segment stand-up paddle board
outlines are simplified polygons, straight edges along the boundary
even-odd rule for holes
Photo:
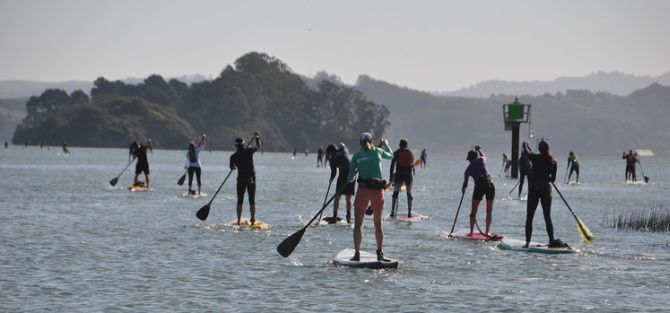
[[[208,195],[205,193],[199,193],[201,194],[191,192],[187,192],[182,194],[182,197],[186,198],[197,199],[202,198],[200,197],[205,197]]]
[[[529,247],[524,249],[525,240],[509,239],[504,239],[498,243],[497,247],[502,250],[509,250],[513,251],[533,253],[554,254],[570,254],[574,253],[579,252],[578,250],[568,246],[560,247],[548,247],[548,245],[535,242],[530,242]]]
[[[568,181],[567,185],[572,185],[577,186],[582,184],[582,182],[578,182],[573,181],[569,182]]]
[[[329,217],[331,216],[322,218],[320,222],[319,221],[319,225],[348,225],[346,219],[341,219],[343,218],[337,217],[334,221],[333,217]]]
[[[151,190],[144,185],[131,185],[133,186],[129,186],[128,189],[129,190],[133,192],[147,192]]]
[[[454,238],[466,240],[487,241],[499,241],[503,239],[503,236],[498,234],[492,234],[491,236],[487,236],[483,234],[478,232],[474,232],[470,237],[469,232],[469,230],[461,230],[451,235]]]
[[[428,220],[431,218],[430,217],[414,212],[413,212],[411,217],[408,217],[408,213],[406,212],[402,212],[404,213],[396,213],[395,217],[390,219],[395,219],[399,221],[410,222],[416,222],[424,220]]]
[[[378,261],[376,254],[360,251],[360,261],[353,261],[349,260],[354,256],[354,249],[348,248],[340,251],[333,260],[335,264],[349,267],[360,268],[378,269],[387,268],[398,268],[399,261],[391,258],[389,262]]]
[[[244,229],[249,229],[266,230],[270,228],[270,225],[261,221],[257,220],[256,220],[254,224],[251,224],[251,221],[245,218],[240,219],[240,224],[237,224],[237,219],[235,219],[231,220],[228,224],[235,228]]]

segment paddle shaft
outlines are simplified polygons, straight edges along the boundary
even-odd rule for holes
[[[645,182],[648,182],[649,178],[645,175],[643,168],[640,162],[638,162],[638,164],[642,173],[643,177],[645,180]]]
[[[328,197],[329,191],[331,187],[332,183],[332,179],[330,182],[329,180],[329,183],[326,194],[325,195],[323,203],[325,205],[326,202]],[[318,220],[320,221],[322,216],[323,210],[320,215],[319,213],[319,217]]]
[[[462,203],[464,196],[465,193],[463,192],[460,200],[459,203],[455,218],[450,232],[449,235],[450,236],[452,235],[457,221],[458,215],[459,214]]]
[[[207,206],[211,205],[211,204],[220,191],[227,180],[230,176],[232,174],[233,170],[231,169],[227,175],[224,180],[218,188],[217,190],[208,203]]]
[[[520,178],[515,185],[514,185],[510,191],[507,196],[509,197],[511,194],[516,188],[520,183]]]
[[[131,164],[134,162],[134,159],[130,161],[119,174],[116,178],[118,179],[125,171],[130,165]]]
[[[560,191],[554,183],[552,181],[552,185],[559,195],[560,197],[563,201],[577,222],[579,222],[579,220],[570,206],[565,199]]]

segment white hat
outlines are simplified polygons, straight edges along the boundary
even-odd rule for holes
[[[365,132],[360,135],[360,141],[365,141],[372,142],[372,135],[370,133],[366,132]]]

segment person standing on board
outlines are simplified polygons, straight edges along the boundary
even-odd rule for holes
[[[626,160],[626,170],[625,175],[626,181],[631,181],[636,182],[636,165],[639,161],[637,158],[636,154],[633,153],[630,149],[627,155],[624,151],[622,158]]]
[[[349,153],[346,147],[343,143],[340,143],[338,150],[334,144],[329,145],[326,150],[326,157],[329,159],[331,172],[330,181],[332,183],[338,171],[339,173],[337,176],[336,191],[340,191],[340,193],[335,195],[333,206],[333,216],[330,223],[336,223],[338,213],[340,198],[343,194],[345,197],[347,211],[346,216],[347,223],[351,223],[352,194],[354,196],[355,186],[355,182],[350,183],[347,181],[350,165]]]
[[[570,150],[568,159],[567,168],[565,169],[569,168],[569,172],[568,176],[567,181],[566,183],[570,183],[571,177],[574,171],[576,174],[576,183],[579,183],[579,175],[580,175],[578,159],[576,155],[572,150],[571,152]]]
[[[511,159],[504,153],[503,154],[503,165],[505,177],[509,177],[510,176],[509,171],[511,167],[512,163]]]
[[[206,143],[206,136],[207,135],[203,134],[201,139],[197,145],[194,141],[190,142],[186,156],[187,161],[188,181],[188,194],[196,194],[192,189],[193,175],[195,174],[197,182],[198,188],[197,194],[200,196],[201,190],[201,165],[200,161],[199,156],[205,147]]]
[[[493,204],[495,196],[495,186],[491,180],[487,167],[486,157],[480,147],[476,146],[474,151],[469,151],[466,158],[470,162],[464,173],[464,180],[462,186],[462,193],[466,193],[469,177],[472,177],[475,183],[473,192],[470,219],[470,230],[468,236],[472,236],[479,204],[485,195],[486,198],[486,219],[485,236],[493,236],[490,232],[490,228],[492,220],[492,216]]]
[[[403,138],[400,140],[399,149],[394,152],[390,167],[390,176],[389,181],[394,183],[394,191],[392,197],[392,202],[391,217],[395,217],[394,208],[395,210],[398,199],[399,193],[403,184],[406,186],[408,211],[408,217],[412,217],[412,190],[413,174],[415,174],[414,161],[414,154],[407,148],[408,144],[407,140]]]
[[[324,165],[323,162],[324,151],[323,147],[320,146],[318,149],[317,154],[317,167],[323,166]]]
[[[382,148],[375,147],[372,143],[372,135],[368,132],[361,134],[359,141],[361,149],[353,156],[347,178],[348,182],[353,183],[356,172],[360,173],[358,179],[359,184],[354,202],[355,214],[354,232],[353,230],[355,255],[350,260],[355,261],[360,261],[360,247],[362,239],[361,229],[368,204],[371,203],[371,207],[373,211],[373,221],[377,246],[377,260],[385,262],[391,261],[383,256],[383,245],[382,214],[384,203],[384,189],[387,187],[382,175],[382,159],[393,159],[393,153],[386,139],[381,139]]]
[[[144,186],[148,189],[150,188],[149,174],[150,174],[148,159],[147,154],[147,150],[152,151],[152,146],[151,139],[147,139],[146,143],[140,144],[135,141],[134,149],[132,150],[133,160],[137,159],[135,171],[135,176],[133,181],[133,185],[138,186],[144,185],[139,179],[139,175],[144,172],[145,180]]]
[[[67,144],[64,142],[63,141],[62,148],[63,152],[66,156],[70,155],[70,153],[67,147]]]
[[[253,160],[253,154],[259,150],[261,146],[259,133],[255,131],[253,140],[256,144],[255,147],[245,147],[245,142],[243,138],[237,138],[235,141],[236,152],[230,156],[230,169],[233,170],[238,169],[237,184],[237,224],[240,225],[245,192],[247,193],[250,207],[250,222],[253,226],[255,222],[255,203],[256,181],[255,170]]]
[[[520,174],[519,179],[518,198],[521,198],[522,188],[523,190],[524,179],[527,179],[528,183],[530,183],[530,176],[532,168],[531,162],[526,152],[522,150],[519,160],[519,170]]]
[[[9,148],[8,142],[6,140],[4,143],[4,148],[7,149]]]
[[[426,167],[427,165],[427,154],[426,149],[422,149],[421,156],[420,154],[421,163],[421,167]]]
[[[525,225],[525,238],[526,242],[523,248],[528,248],[531,239],[533,227],[532,227],[534,215],[538,206],[538,202],[541,204],[547,232],[549,239],[549,247],[560,247],[565,245],[560,239],[554,239],[553,225],[551,217],[552,193],[551,185],[556,181],[557,164],[553,157],[547,142],[543,140],[538,145],[539,154],[532,153],[530,146],[527,142],[523,142],[523,149],[528,155],[532,164],[532,170],[531,179],[529,183],[529,190],[527,204],[527,211]]]

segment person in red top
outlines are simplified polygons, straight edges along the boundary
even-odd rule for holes
[[[390,167],[390,177],[389,181],[393,182],[394,186],[394,191],[392,197],[392,207],[390,216],[395,217],[399,193],[402,185],[405,184],[407,193],[408,217],[412,217],[412,190],[413,174],[415,174],[414,161],[414,154],[407,148],[408,144],[407,140],[403,138],[400,140],[399,149],[394,152],[392,161]]]

